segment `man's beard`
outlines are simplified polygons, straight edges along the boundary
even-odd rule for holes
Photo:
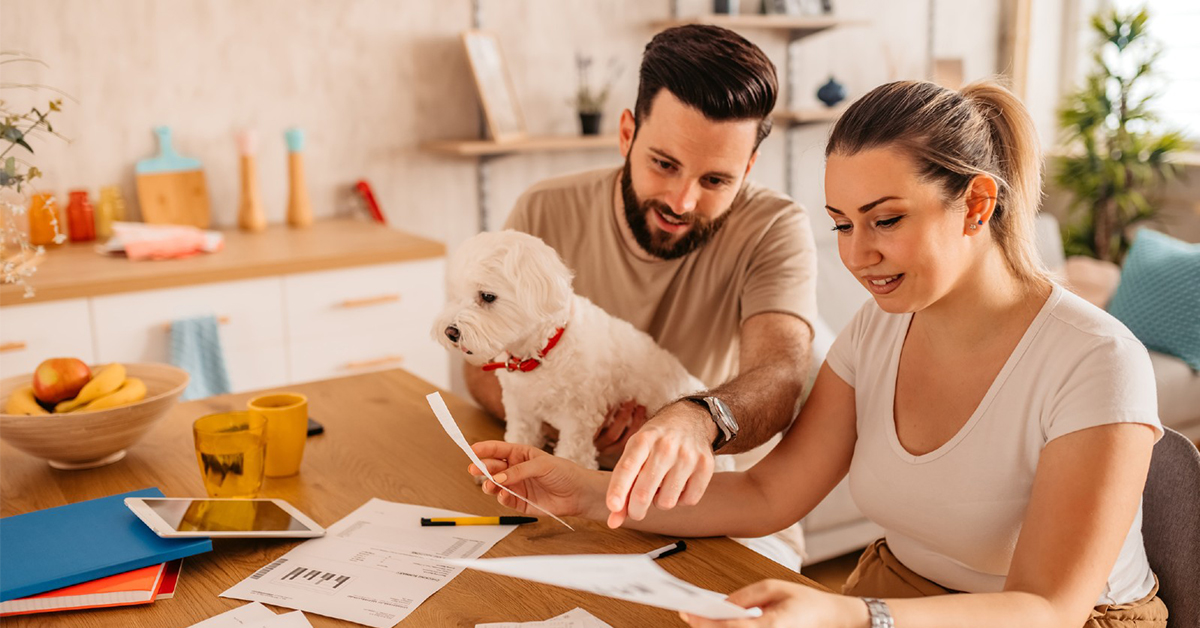
[[[674,213],[666,204],[656,200],[640,201],[632,186],[630,161],[627,156],[621,179],[621,190],[624,206],[624,214],[629,227],[641,248],[655,257],[667,260],[679,258],[697,249],[709,241],[721,227],[731,212],[727,210],[715,219],[706,219],[693,212],[680,216]],[[690,224],[690,228],[676,241],[672,244],[673,235],[661,230],[652,233],[647,217],[650,212],[656,210],[673,220]]]

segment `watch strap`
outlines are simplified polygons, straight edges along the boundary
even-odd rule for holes
[[[731,440],[729,435],[716,414],[716,410],[710,403],[705,396],[690,396],[683,399],[697,404],[706,410],[717,429],[717,435],[712,444],[714,453]]]
[[[865,597],[861,598],[867,607],[869,615],[871,628],[895,628],[894,619],[887,604],[882,599]]]

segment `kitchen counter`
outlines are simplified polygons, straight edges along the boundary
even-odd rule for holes
[[[294,229],[280,224],[258,234],[224,229],[225,243],[223,251],[177,260],[131,262],[125,258],[96,254],[93,243],[66,244],[49,249],[29,281],[37,294],[25,299],[23,286],[9,284],[0,287],[0,306],[17,305],[255,278],[393,262],[420,260],[445,256],[445,246],[438,242],[371,223],[342,219],[320,221],[308,229]]]

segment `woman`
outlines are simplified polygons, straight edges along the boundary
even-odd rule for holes
[[[897,626],[1165,626],[1166,614],[1140,536],[1140,499],[1154,443],[1161,434],[1152,371],[1146,351],[1121,323],[1050,281],[1036,257],[1032,231],[1040,197],[1041,159],[1032,122],[1020,102],[1004,88],[983,81],[956,92],[925,82],[898,82],[879,87],[851,106],[835,126],[827,147],[826,196],[843,263],[873,295],[836,341],[794,426],[765,459],[746,473],[716,474],[699,504],[624,516],[623,504],[605,504],[607,474],[588,471],[529,447],[495,441],[473,447],[501,483],[557,514],[584,516],[669,535],[759,537],[803,518],[848,472],[854,499],[865,515],[886,529],[886,536],[867,549],[840,596],[780,581],[763,581],[731,594],[731,602],[764,610],[762,618],[735,625],[884,626],[890,614]],[[508,507],[526,508],[488,481],[483,489]],[[685,615],[694,626],[726,625]]]

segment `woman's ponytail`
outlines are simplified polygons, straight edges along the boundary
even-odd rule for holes
[[[1022,279],[1046,279],[1047,275],[1036,245],[1036,221],[1042,197],[1042,178],[1043,160],[1035,126],[1027,110],[1014,94],[994,82],[980,81],[968,85],[959,92],[979,113],[991,129],[991,144],[995,157],[995,164],[1004,183],[1000,188],[996,212],[1002,214],[1001,219],[993,222],[991,228],[1012,270]]]

